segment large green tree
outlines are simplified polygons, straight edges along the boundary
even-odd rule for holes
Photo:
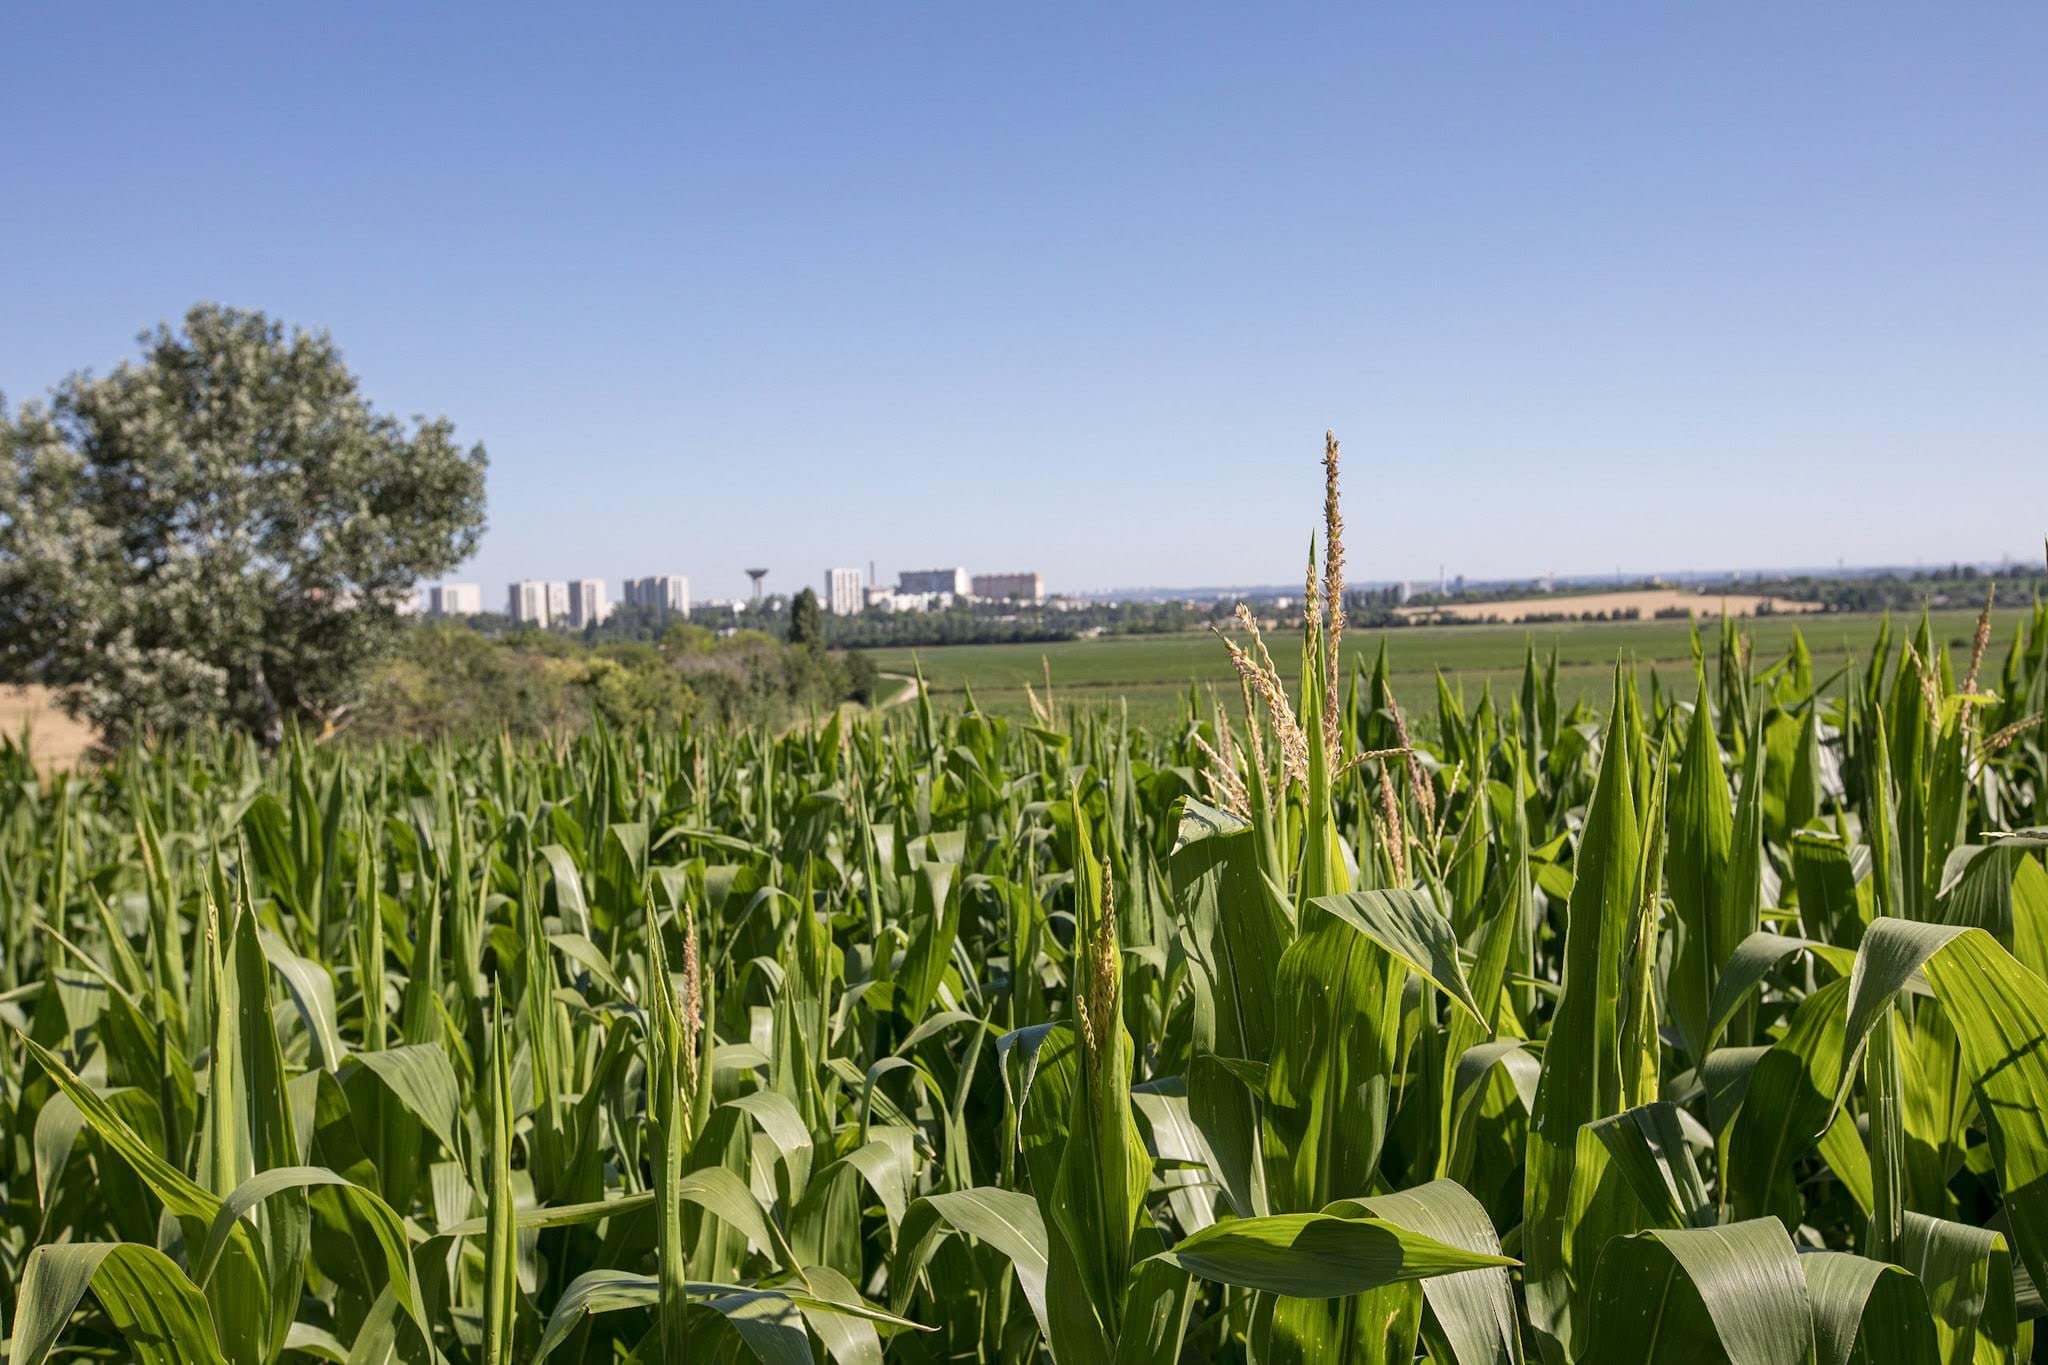
[[[789,644],[817,649],[822,648],[824,641],[824,624],[820,602],[814,590],[806,586],[792,601],[789,635]]]
[[[276,742],[289,720],[329,729],[348,713],[369,665],[390,647],[417,580],[447,571],[472,553],[483,525],[485,451],[459,448],[446,418],[400,421],[373,410],[327,334],[286,329],[260,313],[205,305],[139,339],[144,355],[101,376],[80,372],[10,418],[0,407],[0,678],[51,684],[69,709],[97,724],[110,739],[224,721]]]

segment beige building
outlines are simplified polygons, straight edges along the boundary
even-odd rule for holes
[[[567,621],[572,628],[581,629],[594,623],[601,623],[609,612],[605,581],[596,579],[571,581],[567,586]]]
[[[507,615],[517,624],[544,627],[549,626],[551,619],[551,587],[558,586],[543,581],[523,580],[508,585]],[[563,604],[566,609],[566,587]]]
[[[862,572],[855,568],[831,568],[825,571],[825,586],[824,605],[826,610],[837,615],[859,615],[865,604],[865,586]]]
[[[664,621],[669,618],[688,619],[691,609],[688,577],[677,575],[653,575],[625,582],[624,592],[626,604],[657,610]]]
[[[428,615],[438,617],[474,616],[482,613],[481,589],[476,583],[452,583],[431,586],[426,592],[426,610]]]

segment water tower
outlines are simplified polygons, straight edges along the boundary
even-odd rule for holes
[[[762,599],[762,582],[769,570],[765,568],[750,568],[745,571],[752,581],[752,601],[755,605],[759,605]]]

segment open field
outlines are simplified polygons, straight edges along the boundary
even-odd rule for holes
[[[47,688],[0,686],[0,739],[17,742],[27,733],[32,758],[37,768],[45,771],[72,766],[93,744],[91,728],[74,720],[54,705]]]
[[[978,704],[997,715],[1028,716],[1024,684],[1040,685],[1042,656],[1049,664],[1058,701],[1108,707],[1127,699],[1134,721],[1170,724],[1190,683],[1221,686],[1234,696],[1236,686],[1224,648],[1211,633],[1169,636],[1113,636],[1052,644],[980,645],[875,651],[878,668],[903,674],[920,665],[937,701],[958,703],[970,687]],[[1397,695],[1405,707],[1433,714],[1437,670],[1472,697],[1489,685],[1503,699],[1519,685],[1525,648],[1533,644],[1540,657],[1557,650],[1559,698],[1566,705],[1584,695],[1604,700],[1616,659],[1631,660],[1669,686],[1681,686],[1691,666],[1690,632],[1684,620],[1413,627],[1389,631],[1354,630],[1345,636],[1346,666],[1370,662],[1385,638]],[[1788,648],[1795,630],[1803,634],[1823,679],[1851,658],[1866,660],[1881,619],[1874,615],[1838,614],[1796,620],[1769,615],[1744,623],[1758,658],[1772,658]],[[1965,650],[1975,626],[1975,613],[1959,610],[1934,613],[1936,637]],[[1299,649],[1290,636],[1269,641],[1280,671],[1292,682],[1299,672]],[[1993,658],[2001,655],[2024,613],[2001,612],[1994,623]]]
[[[1767,602],[1772,613],[1805,614],[1821,611],[1821,604],[1757,595],[1726,593],[1708,596],[1674,589],[1641,590],[1546,596],[1524,599],[1454,604],[1449,606],[1404,608],[1401,613],[1411,619],[1451,617],[1461,621],[1519,623],[1532,616],[1546,617],[1564,614],[1587,616],[1633,611],[1645,619],[1654,619],[1659,611],[1686,610],[1704,619],[1723,616],[1754,617]]]

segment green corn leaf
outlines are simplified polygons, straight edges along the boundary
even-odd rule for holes
[[[934,1194],[911,1205],[899,1237],[896,1266],[891,1277],[894,1309],[900,1316],[908,1307],[912,1290],[938,1236],[947,1228],[993,1247],[1009,1261],[1044,1338],[1052,1339],[1046,1299],[1049,1267],[1047,1231],[1037,1202],[1029,1196],[998,1188],[978,1188]]]
[[[810,1365],[813,1359],[804,1326],[804,1313],[838,1314],[902,1329],[915,1329],[917,1324],[877,1310],[777,1288],[756,1289],[722,1284],[689,1282],[683,1287],[690,1300],[687,1326],[699,1345],[716,1347],[730,1341],[767,1365]],[[655,1276],[599,1269],[579,1276],[564,1290],[543,1332],[533,1358],[537,1362],[552,1355],[588,1317],[616,1311],[656,1308],[666,1291]]]
[[[483,1345],[483,1365],[508,1365],[514,1358],[514,1328],[516,1314],[514,1194],[510,1161],[513,1122],[510,1073],[510,1041],[502,1013],[493,999],[491,1047],[487,1064],[489,1076],[484,1194],[487,1211]]]
[[[1456,1273],[1518,1264],[1509,1258],[1451,1245],[1381,1218],[1316,1213],[1224,1220],[1183,1240],[1157,1257],[1195,1276],[1233,1286],[1298,1298],[1335,1298],[1359,1294],[1383,1286]]]
[[[852,1282],[835,1269],[825,1266],[806,1266],[801,1274],[815,1296],[846,1312],[821,1309],[811,1297],[793,1300],[811,1332],[815,1335],[834,1365],[881,1365],[884,1347],[874,1319],[867,1315],[869,1308]]]
[[[1673,904],[1674,956],[1668,983],[1669,1008],[1674,1022],[1694,1059],[1703,1059],[1710,1045],[1708,1017],[1719,968],[1712,949],[1721,888],[1727,877],[1733,834],[1733,812],[1702,676],[1667,812],[1669,893]]]
[[[1210,1059],[1265,1056],[1270,1046],[1274,1011],[1271,984],[1293,931],[1281,898],[1273,894],[1260,863],[1256,830],[1190,799],[1182,808],[1177,842],[1169,860],[1174,909],[1197,969],[1191,982],[1199,1005],[1193,1022],[1195,1057],[1188,1070],[1189,1111],[1217,1158],[1217,1175],[1234,1210],[1241,1216],[1266,1211],[1266,1193],[1255,1094]]]
[[[898,1006],[913,1023],[922,1019],[936,997],[958,935],[960,900],[955,886],[957,863],[942,861],[918,862],[913,873],[913,913],[906,927],[911,940],[897,978]]]
[[[381,1263],[366,1267],[373,1279],[363,1286],[369,1298],[387,1287],[394,1292],[397,1302],[415,1322],[424,1340],[431,1340],[432,1328],[414,1271],[406,1230],[400,1217],[372,1191],[321,1167],[284,1167],[263,1171],[236,1188],[222,1203],[207,1232],[206,1240],[194,1265],[195,1278],[202,1287],[207,1285],[238,1224],[266,1201],[278,1195],[314,1187],[330,1187],[338,1191],[358,1226],[366,1231]]]
[[[581,933],[556,933],[547,936],[547,942],[571,961],[589,971],[593,979],[607,988],[615,999],[628,999],[629,995],[610,962],[596,944]]]
[[[349,1054],[337,1020],[333,977],[320,963],[293,953],[285,942],[266,932],[258,935],[265,956],[282,979],[305,1024],[312,1047],[314,1064],[332,1072]]]
[[[1760,930],[1761,879],[1765,863],[1764,838],[1764,809],[1767,802],[1765,775],[1767,747],[1760,729],[1751,733],[1735,805],[1728,867],[1708,937],[1715,969],[1715,1004],[1719,1005],[1720,978],[1726,974],[1740,944]],[[1751,1011],[1738,1004],[1726,1026],[1732,1028],[1732,1041],[1739,1046],[1751,1044]]]
[[[1853,968],[1854,952],[1809,939],[1758,930],[1742,940],[1725,963],[1708,1011],[1707,1044],[1713,1047],[1730,1020],[1745,1004],[1749,995],[1787,959],[1805,951],[1839,975],[1847,975]]]
[[[538,850],[550,868],[557,910],[567,931],[587,939],[591,932],[590,912],[584,897],[581,875],[571,852],[560,845],[550,844]]]
[[[179,1171],[117,1115],[106,1101],[35,1040],[23,1037],[24,1048],[75,1107],[103,1145],[130,1168],[172,1215],[197,1228],[208,1224],[221,1208],[221,1199]],[[265,1335],[262,1311],[267,1300],[265,1263],[252,1236],[238,1224],[224,1272],[216,1277],[217,1290],[210,1301],[216,1338],[225,1336],[243,1349],[261,1352]]]
[[[1427,1277],[1421,1287],[1427,1312],[1423,1331],[1433,1359],[1464,1365],[1519,1365],[1524,1358],[1509,1274],[1501,1265]],[[1436,1180],[1406,1191],[1332,1205],[1324,1213],[1367,1214],[1474,1254],[1499,1257],[1502,1248],[1484,1208],[1461,1186],[1449,1180]]]
[[[1409,887],[1355,892],[1316,898],[1310,904],[1355,929],[1434,984],[1471,1017],[1484,1025],[1487,1015],[1465,980],[1450,923],[1425,894]]]
[[[1605,1148],[1617,1171],[1658,1226],[1676,1228],[1691,1226],[1710,1218],[1712,1209],[1699,1170],[1684,1136],[1677,1104],[1660,1100],[1590,1124],[1587,1128]]]
[[[736,1173],[722,1167],[709,1167],[685,1173],[678,1184],[681,1199],[706,1209],[744,1235],[764,1253],[786,1268],[794,1269],[794,1258],[788,1245],[754,1193]]]
[[[1921,1282],[1932,1317],[1941,1359],[1992,1363],[2016,1360],[2020,1332],[2014,1294],[2013,1263],[2001,1233],[1909,1211],[1904,1216],[1898,1258]]]
[[[1800,830],[1793,834],[1789,849],[1803,929],[1808,938],[1854,949],[1870,917],[1867,880],[1858,881],[1857,854],[1867,857],[1867,848],[1849,846],[1835,833],[1817,830]]]
[[[1524,1114],[1531,1113],[1542,1062],[1527,1040],[1503,1039],[1473,1046],[1459,1057],[1454,1071],[1451,1102],[1450,1167],[1454,1178],[1463,1179],[1469,1174],[1474,1125],[1495,1071],[1506,1077]]]
[[[588,1225],[631,1214],[650,1207],[655,1200],[652,1191],[571,1205],[538,1206],[517,1210],[512,1226],[519,1230],[531,1230]],[[436,1235],[440,1237],[475,1237],[489,1234],[490,1221],[487,1215],[451,1223],[440,1228]]]
[[[1618,1023],[1624,939],[1639,902],[1637,885],[1641,848],[1628,747],[1616,723],[1609,723],[1598,777],[1579,844],[1566,920],[1562,992],[1547,1043],[1529,1131],[1523,1242],[1529,1317],[1547,1365],[1563,1365],[1579,1335],[1566,1249],[1580,1127],[1622,1110]],[[1622,675],[1616,669],[1615,714],[1621,711]]]
[[[776,1148],[782,1159],[792,1205],[795,1196],[809,1185],[812,1159],[811,1136],[795,1106],[786,1096],[772,1091],[759,1091],[727,1099],[726,1104],[749,1116]]]
[[[1065,1139],[1052,1185],[1036,1188],[1046,1225],[1056,1240],[1048,1247],[1051,1273],[1070,1270],[1083,1298],[1055,1296],[1053,1350],[1072,1356],[1080,1350],[1106,1350],[1120,1333],[1123,1300],[1133,1263],[1133,1240],[1146,1219],[1144,1204],[1152,1165],[1138,1128],[1130,1094],[1132,1046],[1123,1015],[1123,967],[1118,924],[1107,875],[1094,858],[1087,814],[1076,798],[1074,828],[1076,879],[1081,921],[1075,966],[1076,1047]],[[1060,1309],[1073,1309],[1072,1329],[1092,1345],[1067,1344]]]
[[[1798,1258],[1806,1279],[1816,1346],[1815,1365],[1936,1365],[1942,1360],[1924,1292],[1916,1279],[1903,1268],[1841,1252],[1811,1252]]]
[[[1802,1365],[1813,1351],[1814,1335],[1805,1275],[1784,1227],[1773,1217],[1716,1227],[1646,1232],[1612,1240],[1600,1257],[1590,1296],[1588,1343],[1581,1365]]]
[[[437,1044],[412,1044],[378,1051],[364,1051],[353,1054],[350,1060],[375,1076],[392,1098],[438,1139],[451,1157],[465,1156],[461,1086],[445,1050]]]
[[[2038,1098],[2048,1092],[2048,1055],[2029,1042],[2048,1013],[2048,984],[2018,963],[1982,929],[1880,918],[1866,934],[1851,981],[1844,1049],[1852,1054],[1869,1040],[1877,1023],[1917,969],[1922,969],[1954,1030],[1989,1139],[2015,1247],[2035,1283],[2048,1283],[2048,1122]]]
[[[1826,985],[1798,1005],[1784,1034],[1754,1065],[1740,1110],[1730,1131],[1724,1188],[1739,1218],[1752,1218],[1771,1213],[1797,1221],[1800,1200],[1794,1181],[1794,1163],[1811,1148],[1829,1121],[1829,1111],[1844,1072],[1843,1042],[1849,982],[1841,979]]]
[[[11,1365],[40,1365],[49,1358],[77,1304],[90,1289],[137,1362],[143,1365],[225,1365],[203,1296],[169,1258],[155,1248],[131,1243],[81,1243],[38,1247],[30,1253],[23,1267],[13,1326]]]

